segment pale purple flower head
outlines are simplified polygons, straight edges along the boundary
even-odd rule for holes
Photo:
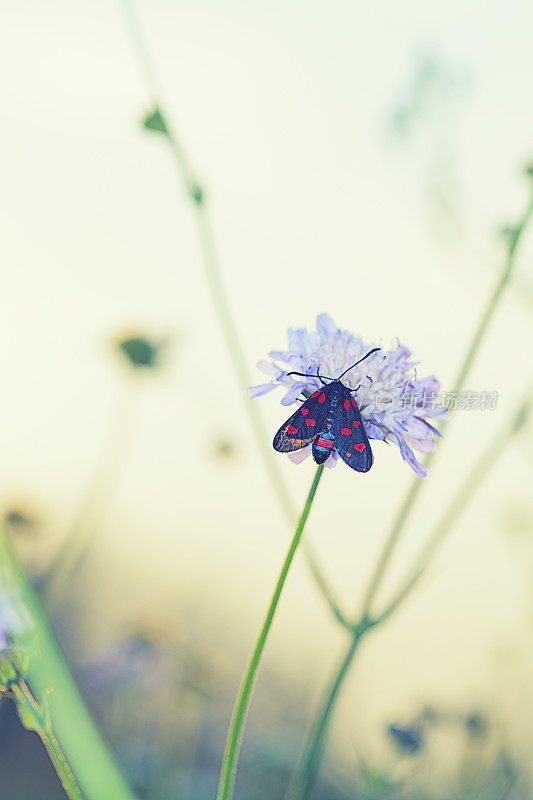
[[[436,402],[441,385],[434,376],[419,378],[409,350],[398,342],[393,348],[379,350],[342,377],[342,382],[351,389],[359,387],[356,397],[368,437],[397,445],[403,458],[419,476],[425,477],[428,471],[417,459],[413,450],[428,454],[435,446],[435,437],[441,436],[428,420],[440,421],[446,418],[446,410]],[[320,374],[335,378],[376,346],[374,342],[366,342],[348,331],[337,328],[329,315],[321,313],[317,318],[316,331],[288,329],[288,350],[269,352],[270,360],[258,362],[259,369],[271,378],[270,382],[249,388],[249,396],[254,398],[269,392],[281,384],[287,390],[280,402],[284,405],[292,405],[302,396],[308,396],[321,386],[320,381],[313,377],[302,378],[286,375],[292,371]],[[311,453],[311,445],[288,455],[294,463],[299,463]],[[334,466],[338,457],[334,450],[327,461],[327,466]]]

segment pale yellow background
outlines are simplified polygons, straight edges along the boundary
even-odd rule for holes
[[[107,341],[124,328],[137,326],[174,339],[166,369],[131,388],[139,407],[138,427],[119,491],[97,542],[100,563],[92,648],[100,647],[117,628],[134,619],[184,630],[213,644],[240,671],[269,596],[289,534],[258,457],[245,414],[246,392],[237,388],[204,281],[193,215],[163,137],[144,132],[137,122],[151,106],[116,3],[22,2],[1,2],[0,147],[2,288],[0,315],[2,382],[0,426],[2,497],[29,497],[47,511],[47,541],[27,557],[44,561],[60,544],[80,495],[99,457],[123,375]],[[172,119],[208,192],[226,284],[254,383],[264,381],[253,365],[271,349],[285,346],[287,326],[313,326],[317,312],[328,311],[340,325],[386,345],[400,337],[420,361],[420,373],[435,372],[449,388],[461,356],[494,282],[505,251],[497,230],[520,216],[528,195],[521,169],[533,155],[531,8],[525,2],[373,3],[149,2],[139,6]],[[335,736],[346,753],[372,753],[386,723],[430,701],[465,709],[477,704],[500,717],[519,750],[533,722],[530,675],[533,556],[531,549],[531,433],[512,445],[455,530],[421,591],[386,629],[367,641],[336,717]],[[458,413],[401,552],[402,564],[468,473],[477,453],[504,422],[531,376],[532,237],[527,238],[519,260],[518,284],[503,301],[466,388],[500,391],[498,411]],[[376,468],[363,478],[342,467],[326,474],[311,517],[310,533],[347,605],[354,606],[385,530],[412,475],[395,448],[375,445]],[[342,641],[300,561],[293,570],[266,656],[264,668],[316,693],[339,656]],[[409,93],[417,63],[429,53],[455,75],[452,85],[402,143],[391,134],[390,115]],[[297,468],[278,456],[293,497],[301,504],[312,475],[311,462]],[[458,213],[445,221],[429,188],[436,165]],[[239,441],[239,459],[226,465],[211,458],[213,439],[220,436]],[[275,393],[257,400],[272,433],[287,414]],[[523,520],[530,539],[511,538],[517,521]]]

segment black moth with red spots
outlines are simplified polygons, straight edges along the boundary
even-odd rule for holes
[[[367,472],[373,464],[373,455],[357,403],[352,394],[353,390],[349,389],[337,378],[313,393],[279,430],[274,438],[273,444],[275,451],[287,453],[295,451],[312,444],[313,459],[319,464],[325,463],[333,448],[351,468],[359,472]]]

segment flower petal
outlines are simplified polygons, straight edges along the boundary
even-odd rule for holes
[[[400,434],[396,434],[396,439],[403,458],[421,478],[425,478],[427,475],[427,469],[419,462],[417,460],[413,452],[409,447],[402,436]]]
[[[332,318],[326,313],[322,313],[317,316],[316,324],[317,330],[321,340],[325,340],[329,337],[336,333],[337,329],[335,324]]]
[[[268,393],[278,387],[275,383],[268,383],[264,384],[248,387],[248,393],[250,400]]]
[[[290,356],[290,352],[286,351],[270,351],[268,354],[270,358],[275,359],[273,360],[289,361]]]
[[[299,381],[295,381],[290,387],[285,395],[281,400],[281,403],[286,406],[293,404],[300,395],[305,387],[306,383]]]
[[[336,450],[332,450],[332,451],[329,456],[326,460],[325,462],[325,466],[330,469],[333,469],[337,464],[339,460],[339,458],[338,454]]]
[[[258,369],[265,374],[278,380],[284,375],[285,375],[285,371],[280,368],[275,364],[269,361],[263,360],[257,363]]]
[[[363,420],[366,433],[369,439],[374,439],[383,441],[385,439],[385,435],[381,428],[369,421]]]
[[[295,464],[299,464],[303,462],[307,458],[311,455],[312,451],[312,445],[309,445],[301,449],[287,454],[289,459]]]

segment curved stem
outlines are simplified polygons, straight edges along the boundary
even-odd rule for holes
[[[461,391],[468,376],[488,328],[511,276],[515,263],[519,243],[533,213],[533,191],[530,190],[529,200],[520,222],[511,233],[506,258],[501,272],[482,314],[453,384],[452,393],[457,393]],[[370,579],[366,593],[363,599],[361,615],[363,616],[368,613],[384,577],[389,564],[417,498],[424,484],[419,478],[415,477],[398,511]],[[428,469],[442,448],[438,447],[426,456],[424,463]],[[442,434],[449,423],[449,419],[442,424],[440,429]]]
[[[251,696],[257,675],[261,658],[287,576],[306,523],[324,467],[324,464],[318,466],[298,524],[281,569],[268,610],[238,692],[227,737],[217,796],[217,800],[228,800],[232,799],[237,766],[246,716]]]
[[[31,635],[31,649],[28,681],[38,702],[53,690],[47,701],[47,711],[54,734],[69,765],[87,800],[102,800],[107,797],[116,800],[135,800],[135,795],[128,787],[117,764],[92,720],[65,662],[60,649],[37,597],[14,551],[4,530],[0,527],[0,580],[8,583],[7,590],[16,588],[28,617],[26,639]],[[21,643],[25,647],[29,643],[24,639]]]
[[[162,133],[166,136],[188,195],[196,214],[198,234],[205,274],[218,321],[226,343],[241,390],[250,385],[246,359],[229,301],[225,291],[215,245],[211,219],[205,194],[182,144],[163,110],[160,99],[161,93],[151,56],[137,15],[132,0],[122,0],[127,25],[133,47],[153,104],[163,123]],[[296,520],[296,510],[273,457],[270,446],[271,437],[266,429],[256,403],[247,401],[245,408],[269,479],[288,523],[293,526]],[[344,627],[349,628],[350,624],[326,578],[310,543],[307,539],[303,545],[303,552],[315,582],[334,616]]]
[[[24,726],[36,732],[41,739],[55,768],[56,772],[67,795],[72,800],[83,800],[83,796],[72,771],[69,766],[53,730],[50,717],[46,709],[39,706],[25,682],[21,680],[10,688]]]
[[[347,649],[334,673],[328,688],[325,693],[319,712],[312,724],[299,770],[295,775],[288,788],[286,795],[286,800],[307,800],[311,793],[319,768],[331,717],[339,694],[354,657],[359,644],[366,631],[362,630],[353,635]]]
[[[460,517],[484,480],[499,460],[504,450],[521,429],[530,412],[533,384],[531,384],[506,425],[490,442],[471,469],[454,497],[422,546],[403,582],[378,618],[379,623],[389,618],[403,602],[425,573],[435,553]]]

